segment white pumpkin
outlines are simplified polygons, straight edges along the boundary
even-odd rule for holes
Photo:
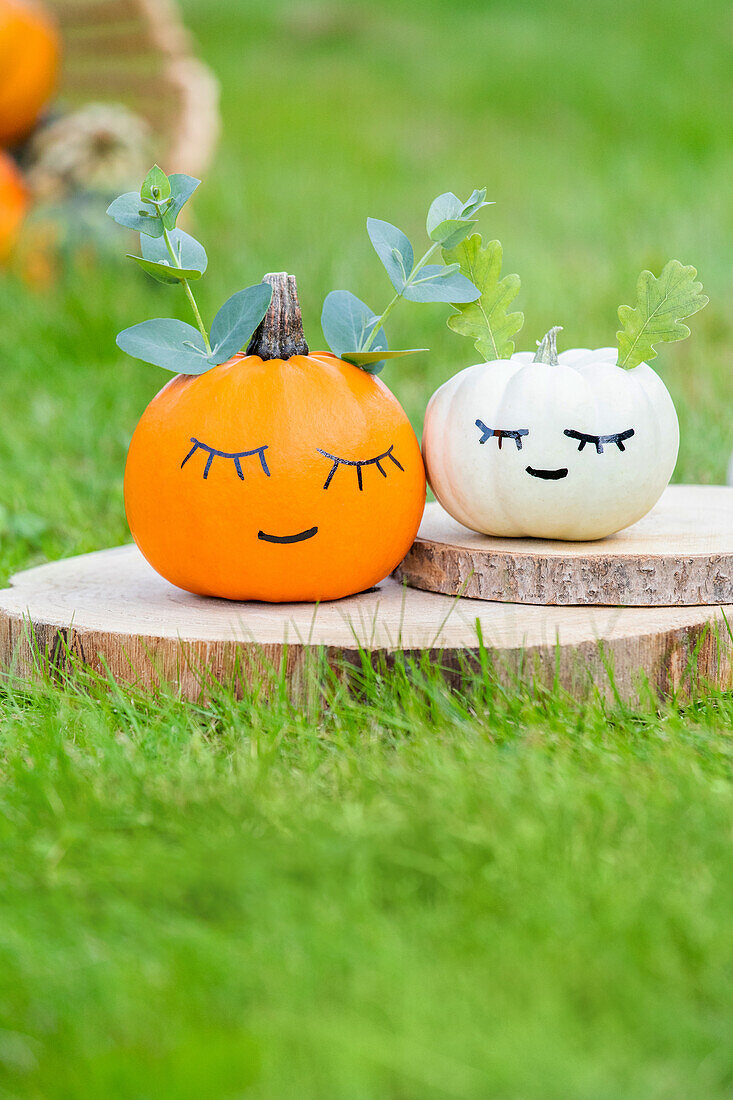
[[[437,499],[452,516],[467,527],[485,534],[584,541],[605,537],[639,520],[653,507],[668,484],[675,466],[679,447],[679,426],[673,402],[660,377],[645,362],[628,371],[617,366],[617,348],[577,349],[555,354],[555,329],[544,339],[536,357],[530,352],[516,353],[509,359],[481,363],[461,371],[437,390],[428,404],[422,445],[429,481]]]

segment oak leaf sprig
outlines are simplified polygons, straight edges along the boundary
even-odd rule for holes
[[[628,370],[657,357],[654,343],[679,341],[690,335],[690,329],[682,321],[708,305],[709,298],[702,292],[702,283],[696,280],[697,272],[693,266],[685,266],[677,260],[669,260],[658,278],[649,270],[642,271],[637,282],[635,307],[621,305],[617,311],[622,327],[617,333],[619,350],[618,365]]]
[[[127,192],[112,202],[107,212],[119,225],[140,232],[141,256],[128,254],[149,276],[164,284],[182,286],[193,312],[196,327],[176,319],[160,318],[142,322],[120,332],[116,343],[127,354],[176,373],[199,375],[226,361],[247,344],[266,313],[272,294],[272,287],[262,281],[231,296],[214,317],[209,332],[205,327],[190,284],[200,279],[207,269],[208,261],[205,249],[196,239],[176,226],[178,215],[199,186],[200,181],[184,174],[167,175],[155,164],[143,182],[139,192]]]
[[[335,354],[371,373],[379,373],[388,358],[396,358],[428,349],[389,350],[384,324],[399,301],[459,303],[475,301],[480,291],[459,269],[459,263],[435,264],[429,263],[442,249],[456,247],[476,225],[475,216],[481,208],[490,204],[485,201],[486,189],[475,190],[465,203],[449,192],[436,198],[428,211],[426,227],[431,246],[419,260],[415,262],[413,247],[407,236],[391,223],[371,218],[367,219],[367,232],[396,293],[381,314],[377,314],[351,292],[340,290],[329,293],[324,301],[321,322],[327,344]]]
[[[483,247],[480,234],[473,234],[443,253],[446,263],[456,263],[463,274],[475,284],[480,293],[478,298],[468,303],[453,302],[456,312],[448,318],[447,325],[453,331],[472,339],[477,349],[486,361],[511,358],[515,348],[513,339],[524,325],[523,312],[508,312],[508,308],[519,292],[521,283],[518,275],[512,274],[501,277],[503,251],[499,240],[493,240]]]

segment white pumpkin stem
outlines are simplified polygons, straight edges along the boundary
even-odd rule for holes
[[[559,363],[556,342],[558,333],[562,331],[562,326],[553,326],[547,333],[540,342],[537,343],[537,352],[534,358],[533,362],[546,364],[555,366]]]

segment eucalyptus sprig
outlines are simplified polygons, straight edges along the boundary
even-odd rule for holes
[[[399,301],[459,303],[471,302],[479,297],[479,289],[459,269],[459,263],[431,264],[430,260],[443,249],[455,247],[468,236],[476,224],[475,216],[481,208],[490,204],[485,201],[486,189],[475,190],[465,203],[449,192],[435,199],[428,212],[426,226],[431,245],[422,257],[415,263],[413,247],[405,234],[391,223],[371,218],[367,219],[367,232],[396,292],[381,314],[374,313],[368,306],[349,291],[342,290],[330,292],[324,302],[321,321],[326,342],[335,354],[371,373],[379,373],[388,358],[396,358],[428,349],[389,350],[384,325]]]
[[[262,282],[241,290],[228,299],[216,315],[208,333],[201,316],[190,283],[201,278],[209,265],[205,249],[196,239],[175,226],[178,216],[201,182],[184,174],[167,175],[156,164],[145,178],[139,192],[127,192],[112,202],[107,212],[119,225],[139,232],[142,256],[128,254],[146,273],[161,283],[182,285],[194,316],[196,328],[179,320],[161,318],[143,322],[119,332],[116,343],[127,354],[176,373],[199,375],[226,361],[247,344],[266,313],[272,294],[272,287]]]

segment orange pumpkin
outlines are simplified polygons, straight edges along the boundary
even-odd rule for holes
[[[0,149],[0,262],[6,260],[15,242],[28,205],[28,196],[20,173],[11,157]]]
[[[23,138],[30,132],[54,91],[58,75],[59,57],[59,37],[54,23],[42,7],[31,0],[0,0],[0,144],[9,145]]]
[[[310,354],[304,340],[293,280],[284,285],[268,275],[275,288],[270,308],[247,351],[197,377],[178,375],[157,394],[141,418],[130,444],[125,476],[125,504],[132,536],[151,565],[175,586],[200,594],[239,600],[290,601],[335,599],[370,588],[394,570],[413,542],[425,504],[425,475],[418,442],[401,404],[379,378],[328,353]]]

